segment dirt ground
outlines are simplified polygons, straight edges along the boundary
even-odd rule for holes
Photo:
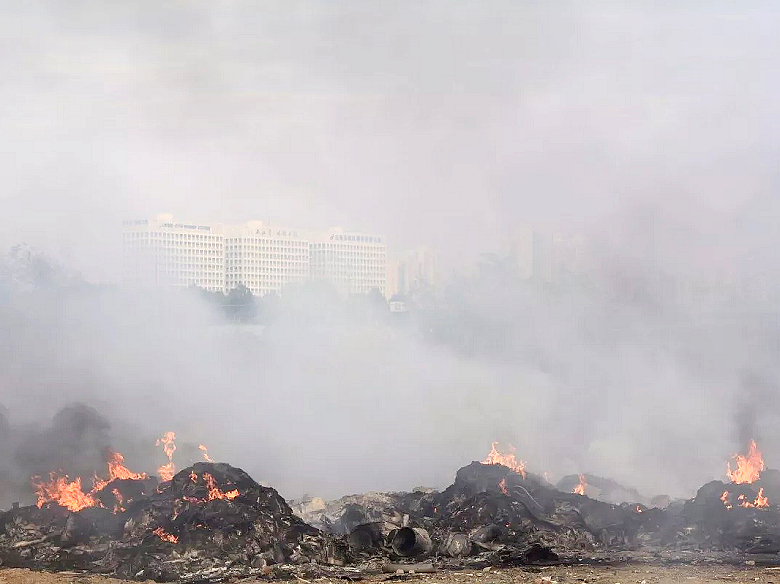
[[[368,582],[406,582],[424,584],[495,584],[521,583],[538,584],[576,584],[581,583],[604,584],[656,584],[743,583],[780,584],[780,569],[751,566],[737,566],[712,564],[686,565],[669,566],[627,565],[614,567],[600,566],[558,566],[546,568],[524,568],[454,571],[431,574],[407,575],[383,574],[366,577]],[[0,569],[0,584],[128,584],[124,581],[104,577],[72,573],[44,573],[21,569]],[[346,584],[346,581],[323,578],[311,581],[305,580],[294,580],[289,584]],[[242,584],[252,581],[242,580]]]

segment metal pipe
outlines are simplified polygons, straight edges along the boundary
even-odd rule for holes
[[[391,545],[393,549],[398,555],[406,557],[411,557],[432,551],[432,542],[428,533],[425,529],[419,528],[403,527],[396,532],[391,541]]]

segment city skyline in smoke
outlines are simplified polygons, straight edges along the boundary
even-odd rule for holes
[[[385,234],[403,249],[423,242],[443,250],[448,264],[468,249],[492,251],[517,222],[619,236],[635,205],[654,204],[701,240],[719,234],[731,255],[754,256],[772,234],[766,217],[777,211],[774,203],[777,112],[772,98],[777,80],[762,73],[778,52],[773,39],[777,13],[762,5],[740,7],[566,2],[547,6],[511,3],[381,3],[373,7],[351,1],[330,5],[314,2],[191,4],[78,5],[67,10],[48,1],[5,8],[1,122],[11,155],[5,159],[2,234],[5,247],[24,241],[47,250],[98,280],[114,276],[111,258],[121,247],[115,231],[122,220],[164,211],[234,223],[239,216],[312,229],[336,225]]]
[[[24,243],[57,261],[25,263],[5,255],[0,271],[0,396],[16,441],[43,434],[61,408],[82,401],[111,422],[99,432],[99,444],[140,453],[168,429],[198,441],[290,496],[445,485],[459,465],[484,457],[493,440],[514,444],[531,470],[561,474],[589,472],[614,478],[647,493],[682,496],[718,475],[748,437],[758,439],[770,467],[780,449],[777,421],[778,277],[777,77],[769,74],[778,58],[778,10],[763,4],[578,2],[545,3],[304,1],[68,4],[46,1],[9,4],[0,9],[0,126],[7,155],[0,162],[0,250]],[[121,287],[122,221],[159,214],[231,224],[251,219],[314,230],[336,226],[385,235],[397,251],[427,244],[439,251],[443,273],[473,262],[475,269],[451,278],[439,305],[419,311],[408,326],[356,317],[358,308],[301,286],[259,336],[225,324],[216,307],[191,293]],[[495,259],[522,224],[544,232],[581,233],[592,247],[590,276],[567,285],[535,286]],[[716,302],[681,302],[670,290],[683,280],[717,288],[756,280],[768,294],[716,295]],[[5,445],[0,454],[16,477],[24,469]],[[84,275],[85,283],[60,273],[55,264]]]

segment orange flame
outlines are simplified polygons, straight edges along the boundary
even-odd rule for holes
[[[728,490],[725,490],[722,494],[720,498],[724,505],[727,509],[731,509],[734,507],[729,503],[729,498],[730,494]]]
[[[54,502],[63,507],[75,512],[85,508],[97,505],[99,503],[91,493],[83,493],[80,476],[71,482],[67,475],[58,476],[54,473],[50,473],[50,482],[46,483],[42,482],[37,482],[34,477],[33,484],[35,488],[38,499],[36,504],[40,509],[46,502]]]
[[[235,498],[239,495],[239,491],[236,489],[226,492],[221,491],[216,485],[215,481],[211,474],[205,472],[203,475],[208,491],[207,501],[218,499],[224,499],[231,500]]]
[[[733,472],[729,463],[727,463],[727,470],[726,474],[731,481],[737,484],[753,483],[760,478],[760,474],[765,468],[764,462],[761,454],[757,449],[756,441],[751,440],[747,456],[739,455],[735,455],[736,467]]]
[[[768,498],[764,494],[764,490],[762,486],[758,491],[756,499],[753,501],[755,507],[760,508],[769,508],[769,503]]]
[[[498,485],[503,494],[509,496],[509,493],[506,484],[506,480],[505,478],[500,481]]]
[[[87,507],[98,506],[103,506],[95,495],[111,481],[115,479],[144,479],[148,476],[144,473],[134,473],[124,466],[124,456],[118,452],[110,452],[108,462],[108,479],[104,479],[96,475],[93,478],[93,487],[87,494],[83,491],[80,477],[71,482],[67,475],[58,476],[54,473],[50,473],[50,482],[39,481],[36,477],[32,480],[38,499],[37,506],[41,507],[48,502],[54,502],[75,512]],[[123,502],[118,490],[114,488],[113,492],[119,502],[115,512],[121,509]]]
[[[209,455],[206,446],[202,444],[199,444],[198,448],[201,450],[205,461],[211,463],[215,462]]]
[[[124,464],[124,458],[122,454],[118,452],[110,452],[108,462],[108,479],[106,480],[96,476],[93,477],[93,491],[97,491],[102,489],[111,481],[117,479],[126,479],[143,480],[149,476],[145,473],[135,473],[129,470]]]
[[[172,534],[166,532],[161,526],[152,531],[157,536],[162,540],[171,543],[178,543],[178,537]]]
[[[579,474],[579,484],[573,489],[573,493],[580,495],[585,495],[585,491],[587,484],[584,474]]]
[[[156,445],[158,446],[162,445],[164,452],[168,458],[168,462],[157,469],[158,475],[162,481],[170,481],[175,474],[175,465],[173,461],[173,455],[176,449],[175,440],[175,432],[169,431],[156,441]]]
[[[762,486],[758,492],[757,496],[752,502],[746,499],[745,495],[741,493],[738,499],[740,501],[739,505],[745,508],[767,508],[769,505],[768,498],[764,496],[764,490]]]
[[[491,450],[485,460],[482,461],[482,464],[487,464],[491,465],[498,464],[505,466],[518,473],[524,478],[526,477],[525,468],[525,464],[522,460],[518,461],[515,457],[515,448],[511,445],[509,445],[509,452],[505,454],[502,454],[497,450],[498,442],[491,442]]]

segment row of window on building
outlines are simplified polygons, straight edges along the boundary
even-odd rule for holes
[[[150,221],[126,223],[124,237],[127,279],[141,285],[201,286],[209,290],[226,292],[242,284],[258,295],[274,291],[279,292],[287,285],[314,279],[332,282],[345,293],[361,293],[376,289],[384,294],[386,289],[386,248],[382,238],[378,236],[332,232],[327,241],[308,241],[292,231],[278,230],[255,230],[248,234],[228,235],[210,229],[193,233],[182,227],[172,227],[174,223]]]

